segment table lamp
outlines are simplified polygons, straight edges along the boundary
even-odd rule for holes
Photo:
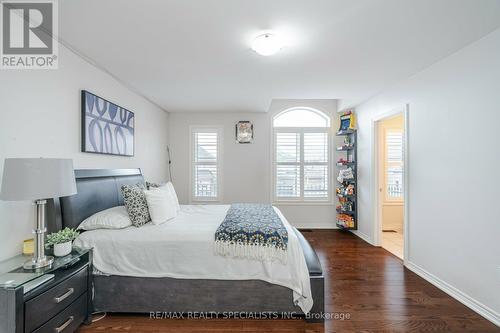
[[[45,255],[45,240],[44,236],[46,231],[45,218],[45,207],[48,199],[56,197],[62,197],[77,194],[73,165],[72,159],[40,158],[7,158],[4,162],[2,185],[0,195],[0,200],[11,201],[22,201],[29,200],[33,201],[36,208],[36,228],[32,231],[35,235],[35,240],[34,253],[32,258],[24,264],[24,269],[35,269],[51,265],[54,259],[53,257]]]

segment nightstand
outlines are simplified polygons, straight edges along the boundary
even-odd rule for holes
[[[0,263],[0,291],[0,333],[43,333],[47,332],[54,333],[70,333],[75,331],[81,324],[90,322],[91,308],[91,272],[92,252],[88,250],[73,249],[71,254],[64,257],[56,258],[51,267],[42,268],[35,271],[31,270],[25,270],[21,267],[26,258],[21,255]],[[47,278],[51,279],[35,287],[36,282]]]

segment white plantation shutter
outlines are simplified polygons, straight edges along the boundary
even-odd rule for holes
[[[328,133],[304,133],[304,161],[307,163],[312,163],[316,162],[321,163],[328,163]]]
[[[403,200],[403,163],[404,149],[403,132],[401,131],[391,130],[386,132],[386,187],[386,200]]]
[[[193,178],[192,187],[193,199],[198,200],[215,200],[218,198],[219,170],[219,134],[218,130],[204,129],[195,129],[192,131],[193,151],[192,161],[193,171]]]
[[[285,116],[279,116],[279,121],[274,120],[274,178],[275,200],[282,201],[290,200],[295,201],[326,201],[330,199],[329,176],[329,166],[330,162],[328,126],[329,122],[323,118],[322,123],[324,127],[310,127],[306,121],[303,127],[293,127],[300,123],[295,118],[288,124]],[[315,112],[314,116],[319,117]]]
[[[328,198],[328,165],[304,165],[304,197],[309,198]]]
[[[309,133],[305,132],[304,137],[304,198],[328,198],[328,133]]]
[[[300,133],[276,133],[276,156],[277,162],[286,163],[296,163],[300,162]]]
[[[284,198],[296,198],[300,197],[300,165],[277,165],[276,172],[276,196]]]
[[[276,133],[275,137],[276,157],[276,194],[277,197],[287,198],[296,198],[300,197],[300,162],[301,158],[300,153],[300,133],[286,132],[284,133]]]

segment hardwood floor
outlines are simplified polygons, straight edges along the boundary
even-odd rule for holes
[[[319,255],[325,275],[326,312],[340,313],[351,318],[344,320],[328,320],[324,324],[308,324],[303,320],[246,320],[202,319],[195,320],[177,319],[160,320],[150,319],[148,315],[110,315],[102,320],[80,328],[79,333],[115,332],[148,333],[173,332],[177,333],[192,332],[271,332],[275,333],[314,332],[494,332],[500,332],[499,328],[402,266],[402,261],[382,248],[374,247],[353,235],[335,230],[316,230],[303,233]]]

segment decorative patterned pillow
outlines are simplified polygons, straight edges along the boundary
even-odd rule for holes
[[[151,220],[147,203],[146,197],[144,193],[144,186],[141,184],[134,185],[123,185],[121,188],[121,192],[124,199],[124,202],[131,221],[134,226],[139,227],[147,223]]]

